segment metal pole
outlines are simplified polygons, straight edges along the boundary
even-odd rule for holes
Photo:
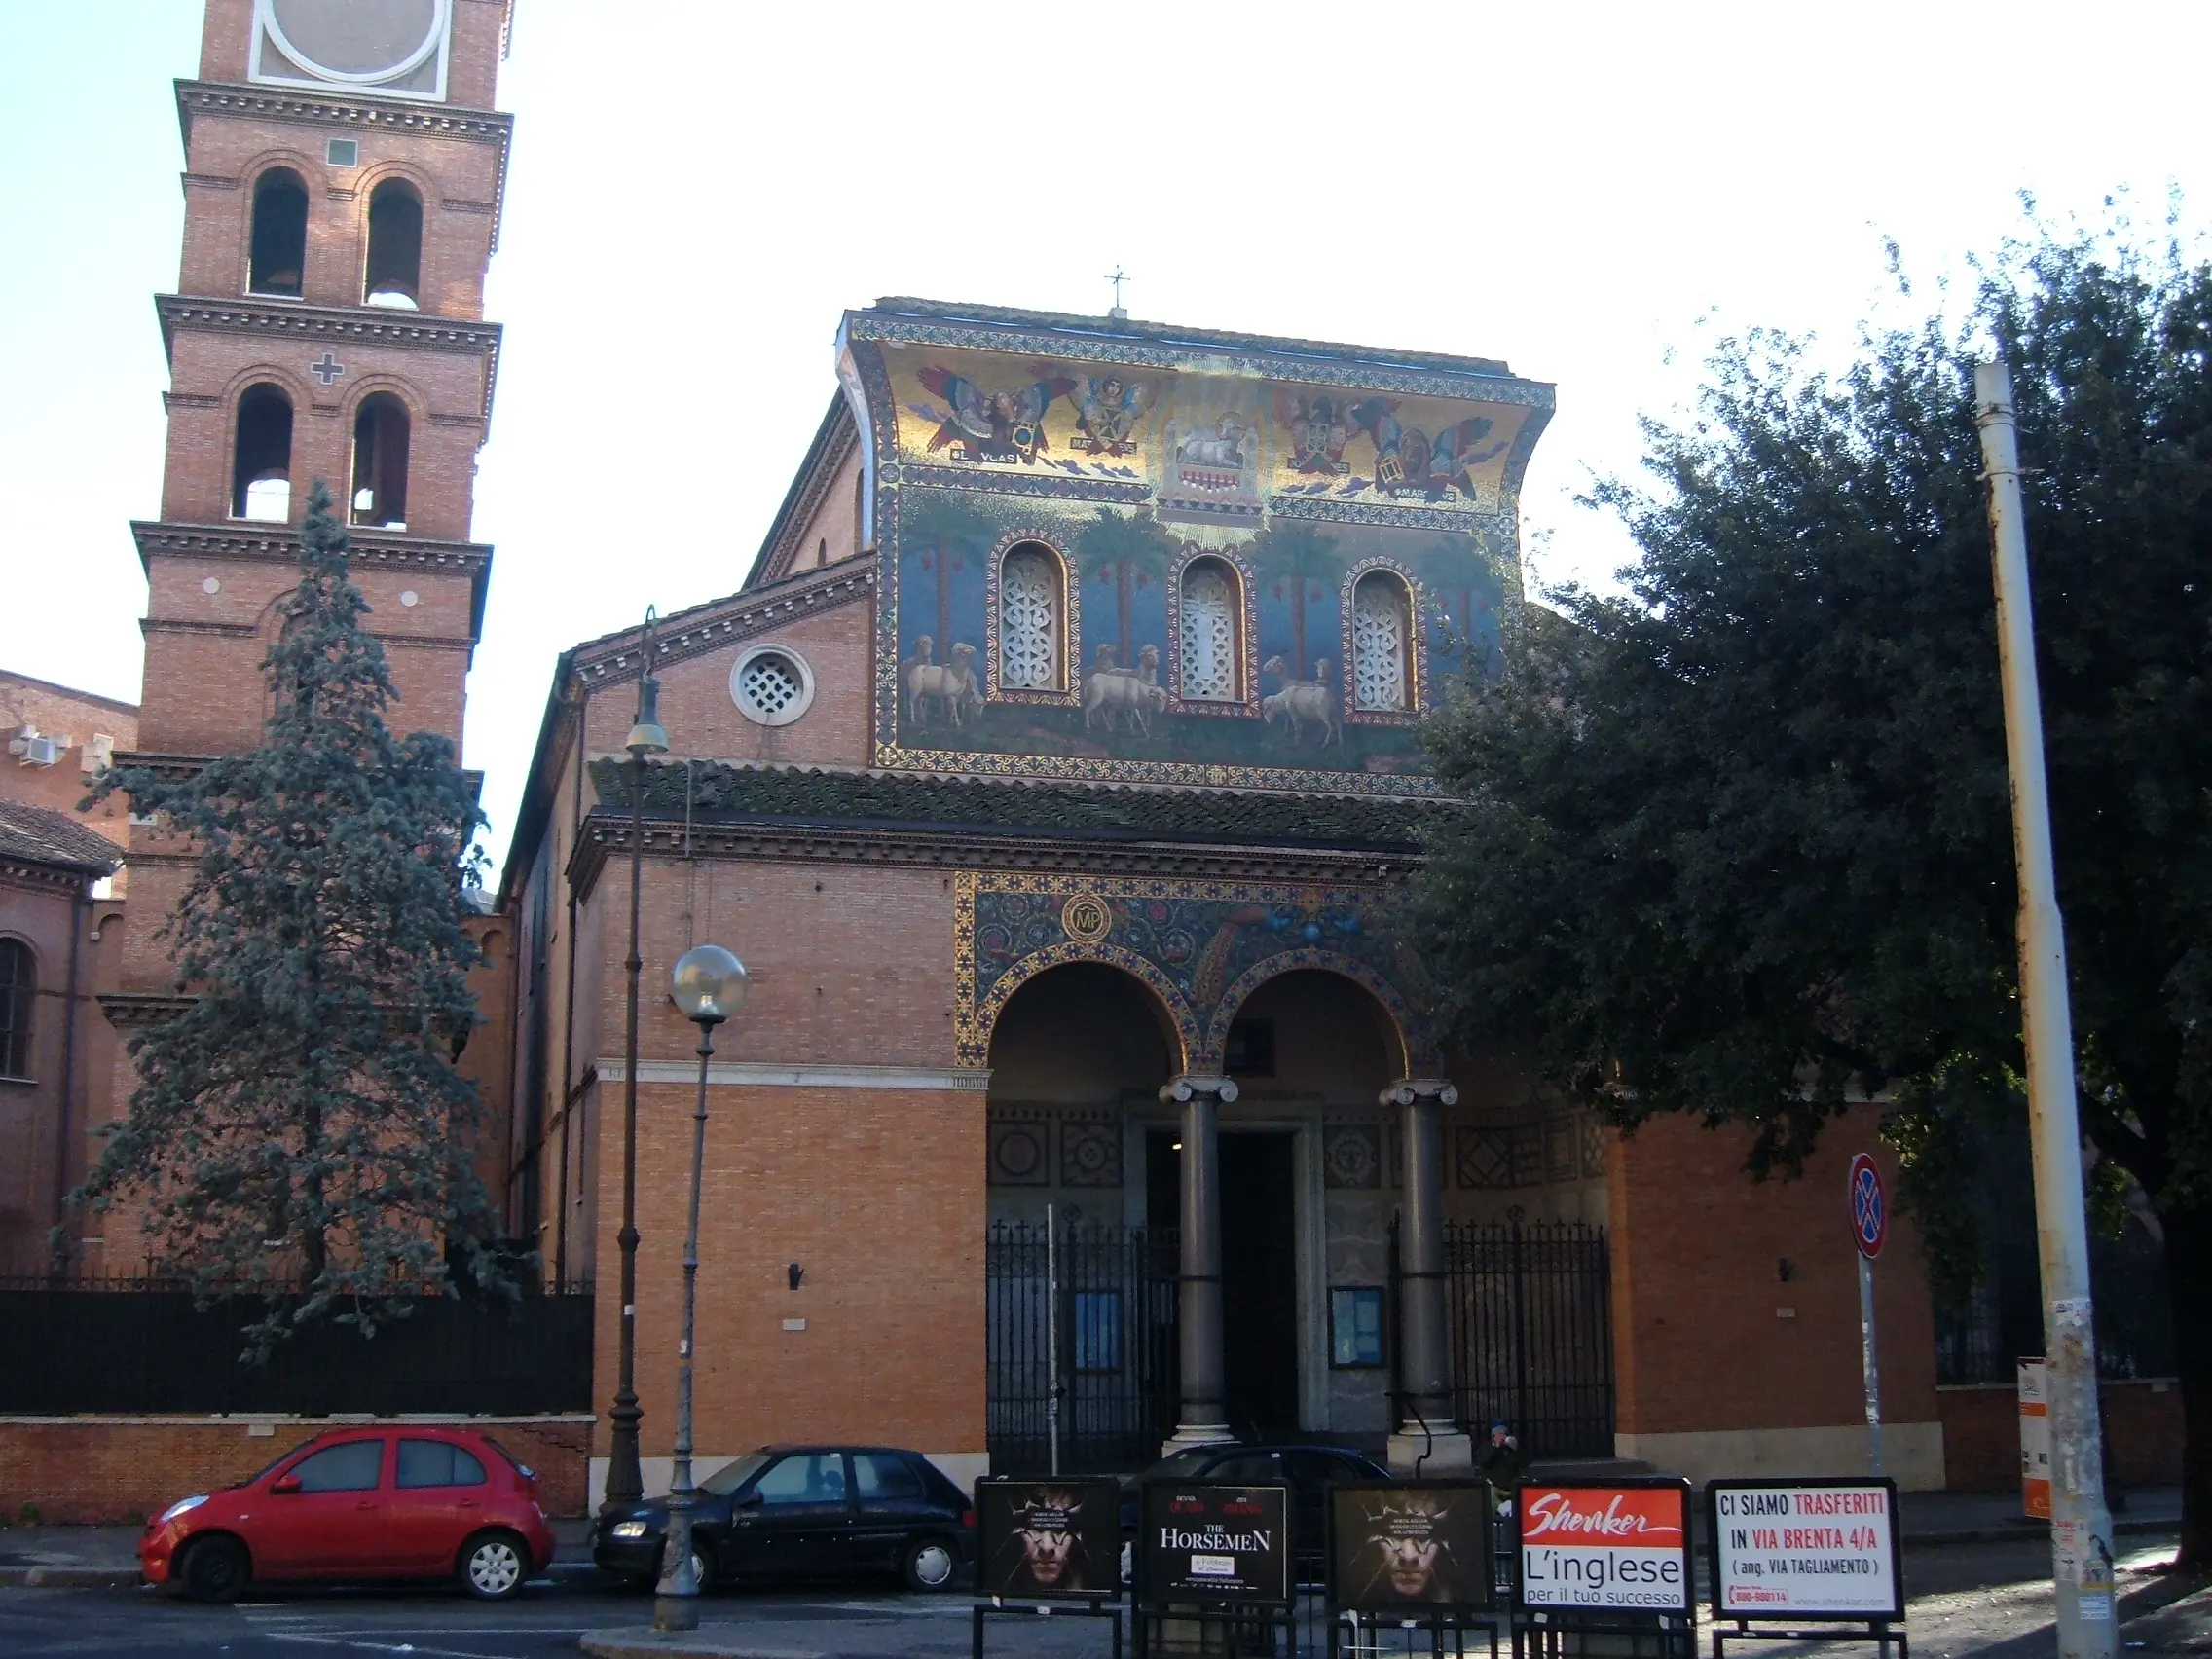
[[[1858,1256],[1862,1333],[1862,1346],[1865,1411],[1868,1429],[1870,1471],[1876,1478],[1884,1474],[1874,1311],[1874,1296],[1871,1260],[1862,1252]]]
[[[699,1072],[687,1226],[682,1263],[683,1284],[672,1478],[662,1576],[657,1588],[651,1628],[663,1633],[697,1629],[700,1586],[693,1560],[692,1513],[698,1499],[692,1480],[692,1445],[695,1304],[704,1142],[708,1114],[707,1093],[714,1020],[699,1019]]]
[[[1058,1283],[1056,1269],[1056,1229],[1055,1206],[1048,1202],[1048,1238],[1047,1236],[1049,1381],[1048,1415],[1050,1437],[1050,1473],[1056,1477],[1060,1472],[1060,1385],[1058,1334],[1057,1330]]]
[[[635,1388],[636,1261],[640,1235],[636,1227],[637,1089],[639,1058],[640,932],[643,852],[643,796],[647,754],[655,751],[640,739],[649,733],[659,738],[659,749],[667,747],[657,728],[657,685],[652,677],[655,613],[649,607],[645,616],[637,720],[631,734],[631,842],[623,1103],[622,1223],[617,1238],[620,1255],[620,1297],[617,1387],[609,1417],[611,1426],[608,1473],[604,1494],[605,1508],[634,1505],[644,1496],[638,1429],[643,1415]]]
[[[2044,1292],[2051,1456],[2051,1514],[2059,1659],[2112,1659],[2118,1647],[2110,1519],[2103,1491],[2101,1434],[2065,946],[2056,896],[2011,382],[2001,359],[1975,367],[1975,402],[1986,469],[2019,897],[2017,927],[2040,1260]]]

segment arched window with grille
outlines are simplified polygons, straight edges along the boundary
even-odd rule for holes
[[[1404,579],[1392,571],[1378,570],[1359,577],[1352,594],[1352,683],[1354,711],[1366,713],[1407,712],[1413,706],[1411,594]]]
[[[36,967],[28,945],[17,939],[0,938],[0,1076],[17,1079],[31,1078],[33,1020],[36,999]]]
[[[998,608],[998,681],[1002,690],[1060,691],[1066,686],[1065,571],[1057,555],[1048,547],[1032,542],[1017,544],[1006,552],[1000,566]]]
[[[239,399],[236,422],[231,513],[234,518],[282,524],[290,519],[290,471],[294,407],[282,387],[266,382],[247,388]]]
[[[297,298],[302,292],[310,196],[298,172],[278,166],[261,174],[254,187],[248,260],[248,290],[253,293]]]
[[[1179,662],[1181,698],[1192,701],[1235,702],[1242,699],[1240,631],[1242,607],[1238,574],[1225,560],[1203,556],[1190,561],[1182,571],[1179,593]]]

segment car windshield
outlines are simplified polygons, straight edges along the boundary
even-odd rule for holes
[[[756,1453],[739,1458],[724,1466],[699,1484],[703,1492],[719,1496],[732,1493],[769,1461],[768,1454]]]
[[[257,1471],[226,1490],[236,1490],[252,1485],[261,1480],[286,1461],[315,1443],[312,1440],[297,1445],[283,1453]]]
[[[1161,1459],[1145,1471],[1147,1477],[1174,1478],[1195,1475],[1211,1458],[1219,1453],[1220,1447],[1201,1447],[1183,1450]]]

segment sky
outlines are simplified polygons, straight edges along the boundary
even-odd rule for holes
[[[2097,216],[2115,191],[2155,223],[2178,189],[2188,224],[2205,223],[2203,86],[2212,12],[2200,3],[1528,6],[1169,5],[742,5],[723,0],[519,0],[498,101],[516,116],[515,150],[486,314],[506,327],[492,431],[481,457],[473,535],[497,546],[485,630],[470,674],[463,763],[484,770],[492,850],[504,851],[559,651],[575,643],[738,588],[834,387],[830,344],[842,310],[893,294],[1102,314],[1112,270],[1130,274],[1124,301],[1138,319],[1492,357],[1558,387],[1558,413],[1535,452],[1522,504],[1533,582],[1606,581],[1634,552],[1615,524],[1576,501],[1594,478],[1636,471],[1641,416],[1679,416],[1715,339],[1753,325],[1806,334],[1841,361],[1868,319],[1907,321],[1943,277],[2019,228],[2022,190],[2049,214]],[[145,591],[127,522],[158,514],[166,377],[151,295],[175,285],[182,208],[172,79],[197,71],[197,0],[0,1],[0,665],[111,696],[138,695]],[[1884,256],[1898,242],[1917,297],[1900,300]],[[714,754],[711,734],[674,734],[678,750]]]

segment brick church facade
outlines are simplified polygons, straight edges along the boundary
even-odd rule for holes
[[[1069,1405],[1138,1360],[1148,1317],[1173,1330],[1153,1445],[1250,1432],[1327,1434],[1438,1464],[1463,1458],[1441,1308],[1419,1307],[1445,1244],[1489,1223],[1609,1237],[1611,1440],[1600,1449],[1689,1473],[1863,1466],[1855,1273],[1840,1194],[1856,1124],[1840,1129],[1802,1186],[1752,1187],[1734,1138],[1664,1124],[1624,1141],[1533,1086],[1509,1055],[1454,1053],[1427,1018],[1431,990],[1391,914],[1427,826],[1453,811],[1424,771],[1417,724],[1463,677],[1490,672],[1518,589],[1518,485],[1554,395],[1498,363],[916,300],[848,312],[835,336],[836,393],[742,588],[727,598],[575,646],[558,664],[500,901],[517,929],[513,1220],[560,1272],[619,1281],[632,788],[642,823],[636,1336],[646,1488],[666,1478],[695,1038],[666,997],[668,965],[694,942],[734,949],[753,980],[710,1070],[697,1388],[703,1456],[817,1435],[912,1444],[963,1475],[1004,1453],[1008,1413],[1047,1384],[1014,1375],[1020,1297],[990,1253],[1043,1227],[1141,1235],[1170,1255],[1150,1286],[1062,1295]],[[1907,1240],[1882,1265],[1886,1443],[1891,1469],[1916,1487],[1943,1483],[1929,1303]],[[670,750],[639,764],[624,750],[648,666]],[[602,1295],[597,1392],[611,1399],[620,1305]],[[1358,1332],[1387,1293],[1385,1355]]]

